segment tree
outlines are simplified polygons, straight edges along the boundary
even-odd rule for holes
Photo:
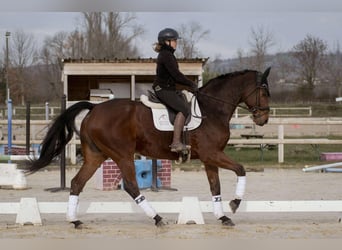
[[[39,79],[37,83],[37,90],[32,94],[32,98],[38,98],[43,96],[45,101],[52,101],[56,99],[61,97],[62,93],[61,79],[61,75],[62,63],[61,59],[69,57],[75,52],[71,46],[72,42],[70,41],[75,35],[72,31],[69,36],[69,33],[64,31],[60,31],[51,36],[47,36],[44,41],[39,53],[39,66],[36,67],[35,76],[36,79]],[[77,47],[76,42],[74,47]]]
[[[124,58],[127,57],[134,57],[138,55],[136,48],[132,46],[133,40],[139,36],[145,34],[143,27],[134,23],[136,16],[131,13],[125,13],[127,14],[109,12],[105,17],[105,22],[107,30],[105,34],[107,43],[106,46],[105,56],[108,57]]]
[[[253,63],[256,70],[263,72],[266,67],[265,62],[266,64],[266,60],[265,58],[268,52],[269,48],[270,48],[275,45],[275,40],[273,32],[272,32],[268,30],[262,26],[259,26],[255,28],[253,26],[251,29],[251,34],[249,40],[249,44],[251,47],[251,54],[254,58],[254,63]]]
[[[312,96],[315,82],[317,79],[317,75],[318,71],[324,64],[325,55],[327,48],[326,42],[317,37],[311,35],[307,35],[304,39],[294,46],[292,50],[294,58],[298,61],[299,67],[298,69],[300,76],[306,84],[301,87],[302,94],[304,94],[308,96]]]
[[[36,43],[32,34],[27,33],[22,30],[16,30],[12,36],[11,43],[9,43],[10,57],[10,63],[13,69],[8,73],[12,73],[11,79],[11,83],[9,86],[12,92],[12,98],[14,102],[20,102],[23,106],[27,98],[28,89],[30,90],[32,86],[32,82],[30,82],[28,73],[24,70],[28,67],[34,65],[37,61],[37,56]]]
[[[91,13],[82,12],[83,26],[80,31],[84,34],[85,50],[85,55],[82,57],[91,58],[121,58],[134,57],[138,56],[137,49],[132,44],[133,40],[140,35],[142,35],[145,31],[142,26],[135,23],[136,16],[131,13],[118,13],[110,12],[106,13],[100,12],[89,12]]]
[[[37,89],[38,90],[31,95],[44,96],[45,101],[57,100],[62,94],[61,80],[62,58],[68,58],[78,59],[85,58],[103,59],[106,58],[119,58],[134,57],[138,55],[137,51],[132,44],[133,39],[144,32],[141,26],[134,24],[135,15],[131,13],[112,13],[92,12],[90,13],[80,13],[80,25],[76,27],[74,31],[70,32],[61,31],[51,36],[47,36],[39,53],[39,65],[35,76],[40,78],[41,86],[45,86]]]
[[[82,34],[77,28],[75,31],[71,32],[67,38],[66,42],[66,46],[68,49],[69,50],[67,54],[69,56],[72,58],[81,58],[85,56],[86,54],[86,40],[84,34]]]
[[[83,11],[82,15],[83,17],[84,33],[87,43],[86,57],[97,57],[95,58],[102,57],[102,56],[100,52],[103,47],[103,42],[104,38],[103,36],[102,19],[102,15],[104,15],[100,12],[92,12],[88,13]]]
[[[178,41],[177,56],[185,58],[193,58],[198,57],[200,56],[200,52],[198,48],[197,47],[198,42],[203,39],[207,38],[210,32],[209,30],[204,30],[202,26],[198,23],[193,21],[186,24],[181,24],[181,25],[178,29],[181,39]]]
[[[336,88],[336,95],[340,97],[342,96],[342,69],[341,71],[342,63],[342,54],[341,52],[339,43],[337,43],[334,49],[327,55],[326,66],[325,68],[327,73],[327,78],[332,85]]]

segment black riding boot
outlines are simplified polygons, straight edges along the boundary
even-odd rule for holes
[[[174,123],[174,127],[173,140],[171,145],[170,146],[172,152],[180,152],[187,149],[186,145],[184,145],[181,141],[181,136],[182,134],[185,121],[185,117],[184,117],[183,113],[179,112],[176,116]]]

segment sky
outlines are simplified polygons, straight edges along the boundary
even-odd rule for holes
[[[18,0],[6,1],[0,10],[0,48],[4,47],[6,31],[14,32],[19,29],[34,34],[36,38],[41,40],[47,35],[52,35],[59,31],[72,31],[79,23],[79,11],[110,11],[135,12],[137,17],[136,22],[142,25],[146,31],[144,36],[135,41],[135,45],[139,48],[142,57],[155,57],[156,53],[152,49],[152,45],[156,40],[158,32],[165,27],[175,28],[187,23],[194,21],[200,24],[204,29],[210,31],[207,39],[199,41],[198,46],[202,57],[217,58],[223,59],[236,57],[238,49],[248,53],[250,46],[248,42],[251,37],[251,29],[261,27],[273,33],[276,44],[270,49],[271,53],[289,50],[309,34],[318,37],[327,42],[329,48],[333,49],[338,43],[342,45],[342,0],[298,0],[294,1],[266,0],[242,0],[238,1],[232,0],[219,0],[203,1],[185,0],[181,1],[177,0],[169,1],[165,0],[124,0],[126,1],[116,0],[116,5],[107,5],[109,0],[98,0],[99,6],[92,6],[94,1],[82,0],[83,6],[70,4],[81,0],[59,0],[60,6],[52,4],[41,7],[35,7],[28,2],[37,3],[43,0],[26,0],[24,5],[11,6]],[[45,4],[50,0],[44,0]]]

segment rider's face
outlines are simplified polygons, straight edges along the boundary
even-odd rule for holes
[[[168,45],[172,47],[174,49],[176,49],[177,45],[177,40],[169,40],[168,43]]]

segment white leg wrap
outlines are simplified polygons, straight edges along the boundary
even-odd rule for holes
[[[140,206],[148,217],[153,218],[157,215],[156,211],[153,209],[143,195],[139,195],[139,196],[135,198],[136,203]]]
[[[238,199],[242,199],[245,193],[246,183],[246,176],[238,176],[237,184],[236,189],[236,198]]]
[[[214,214],[217,219],[222,218],[220,217],[224,216],[222,203],[222,199],[220,195],[216,195],[218,196],[213,196],[212,198],[213,206],[213,210]]]
[[[70,194],[68,203],[66,219],[71,222],[73,221],[77,221],[77,211],[79,200],[79,196],[75,195],[71,195]]]

